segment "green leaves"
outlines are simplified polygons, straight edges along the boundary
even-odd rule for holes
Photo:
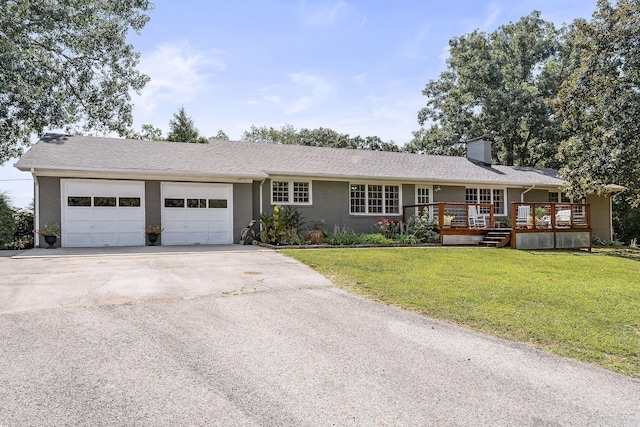
[[[140,56],[125,39],[130,30],[139,32],[150,18],[144,13],[152,10],[152,4],[145,0],[128,0],[115,2],[108,0],[78,0],[63,2],[40,0],[5,0],[0,10],[0,93],[0,164],[11,157],[19,155],[33,134],[41,134],[47,129],[60,129],[80,131],[115,132],[123,136],[132,123],[130,91],[140,92],[149,78],[135,70]]]
[[[630,188],[628,194],[636,204],[640,202],[640,80],[640,0],[618,0],[615,5],[605,0],[600,0],[591,22],[578,21],[574,47],[579,53],[580,65],[564,83],[553,103],[562,115],[564,128],[570,136],[560,147],[560,158],[564,165],[560,172],[570,183],[569,192],[576,198],[595,192],[602,193],[604,185],[616,183]]]
[[[174,116],[169,123],[170,130],[167,137],[168,141],[195,143],[206,143],[206,138],[200,136],[192,118],[186,115],[184,107],[180,107],[179,111]]]
[[[556,29],[552,24],[540,19],[540,12],[533,12],[518,21],[501,27],[491,34],[476,31],[451,40],[447,70],[426,85],[423,93],[427,98],[427,105],[418,112],[418,120],[422,128],[414,133],[414,137],[406,150],[434,154],[459,155],[464,154],[464,141],[480,136],[488,136],[495,140],[493,157],[500,163],[510,165],[550,167],[557,166],[553,155],[564,133],[547,100],[555,95],[564,76],[573,66],[564,43],[570,28]]]

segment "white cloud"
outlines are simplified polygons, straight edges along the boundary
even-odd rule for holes
[[[275,104],[281,108],[284,114],[290,115],[306,111],[320,104],[330,96],[335,91],[333,86],[325,77],[306,71],[288,74],[288,82],[271,85],[260,90],[268,93],[262,98],[269,103]]]
[[[153,112],[160,102],[186,103],[208,88],[207,80],[212,73],[219,72],[225,69],[225,64],[218,57],[221,52],[216,51],[208,52],[196,51],[188,43],[170,43],[159,45],[154,51],[147,55],[143,54],[140,61],[139,70],[150,76],[151,80],[143,90],[141,96],[134,96],[136,106],[140,107],[147,114]]]
[[[499,6],[494,3],[488,4],[488,7],[490,12],[484,21],[481,28],[484,31],[491,31],[495,22],[501,14],[501,10]]]
[[[342,1],[337,2],[329,5],[317,7],[314,3],[311,4],[305,1],[301,5],[303,22],[308,25],[327,25],[335,22],[348,7],[348,4]]]
[[[292,114],[304,111],[321,102],[331,93],[333,89],[330,83],[323,77],[303,72],[301,73],[294,73],[289,75],[290,80],[294,83],[295,87],[299,90],[301,89],[307,91],[307,94],[300,96],[292,102],[287,104],[284,110],[286,114]]]

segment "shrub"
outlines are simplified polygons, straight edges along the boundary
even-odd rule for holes
[[[13,240],[16,227],[16,224],[14,216],[14,212],[10,204],[9,197],[4,193],[0,193],[0,249],[7,249]]]
[[[7,249],[16,249],[16,250],[33,248],[34,244],[34,236],[33,232],[34,226],[34,220],[33,207],[25,209],[18,209],[14,211],[15,229],[13,236],[13,240],[7,245]]]
[[[389,239],[393,238],[400,233],[400,224],[390,219],[382,217],[379,217],[379,221],[375,224],[377,231],[385,237]]]
[[[328,243],[332,245],[350,245],[361,244],[363,243],[363,239],[352,231],[345,231],[338,233],[333,234],[328,237]]]
[[[363,234],[361,237],[362,243],[366,244],[381,245],[388,245],[393,243],[393,240],[380,233],[376,233],[372,234]]]
[[[395,237],[394,236],[393,242],[396,243],[406,245],[413,245],[419,243],[419,241],[415,235],[411,234],[402,234]]]
[[[406,234],[414,236],[418,242],[429,243],[434,243],[439,241],[439,234],[436,230],[437,220],[429,218],[429,212],[425,210],[421,215],[414,216],[410,217],[406,225]]]
[[[272,214],[260,213],[260,222],[262,229],[259,236],[261,241],[265,243],[274,244],[288,243],[289,244],[300,244],[305,241],[299,235],[300,229],[303,223],[301,214],[294,208],[290,206],[283,207],[276,205]]]

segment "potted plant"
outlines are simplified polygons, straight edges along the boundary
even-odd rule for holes
[[[455,219],[455,215],[444,215],[443,218],[443,227],[446,228],[450,228],[452,223],[453,219]]]
[[[536,226],[541,227],[543,227],[547,225],[547,221],[545,217],[548,217],[548,210],[540,206],[535,208],[535,214]]]
[[[57,238],[60,237],[60,227],[58,223],[54,223],[50,225],[45,224],[43,228],[38,232],[43,236],[45,241],[48,245],[45,249],[55,249],[55,243],[57,242]]]
[[[154,246],[157,241],[159,236],[163,230],[163,228],[159,224],[157,225],[147,225],[145,229],[145,232],[147,236],[150,246]]]
[[[326,228],[324,219],[318,219],[314,221],[313,228],[305,234],[305,240],[312,244],[320,244],[324,242],[324,237],[328,234]]]

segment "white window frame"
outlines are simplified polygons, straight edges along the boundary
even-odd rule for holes
[[[494,216],[507,216],[507,189],[504,187],[465,187],[465,202],[469,203],[466,198],[466,189],[472,189],[476,190],[476,201],[470,203],[490,203],[494,205]],[[496,190],[502,192],[502,203],[503,211],[500,212],[496,210],[496,207],[494,201],[494,193]],[[480,200],[481,194],[481,190],[490,190],[490,202]]]
[[[350,215],[357,216],[398,216],[402,215],[402,184],[373,182],[349,182],[349,192],[348,197],[349,203],[348,210]],[[364,197],[365,195],[364,204],[365,212],[353,212],[352,207],[353,205],[351,195],[351,189],[353,185],[364,186]],[[382,212],[369,212],[369,186],[382,186],[381,193]],[[387,206],[388,204],[386,199],[387,187],[397,187],[398,197],[397,201],[398,205],[398,212],[387,212]]]
[[[415,185],[415,205],[428,204],[433,203],[433,186],[429,185]],[[419,194],[421,189],[425,189],[428,190],[428,199],[425,203],[421,199],[421,195]],[[433,207],[429,207],[429,216],[433,219]],[[415,207],[415,215],[418,215],[419,211],[419,207]]]
[[[292,205],[307,206],[312,205],[312,180],[292,179],[281,179],[273,178],[270,183],[271,205]],[[296,193],[294,192],[295,184],[302,184],[300,183],[308,185],[308,202],[296,202],[294,201]],[[274,201],[274,183],[287,183],[287,201]]]

